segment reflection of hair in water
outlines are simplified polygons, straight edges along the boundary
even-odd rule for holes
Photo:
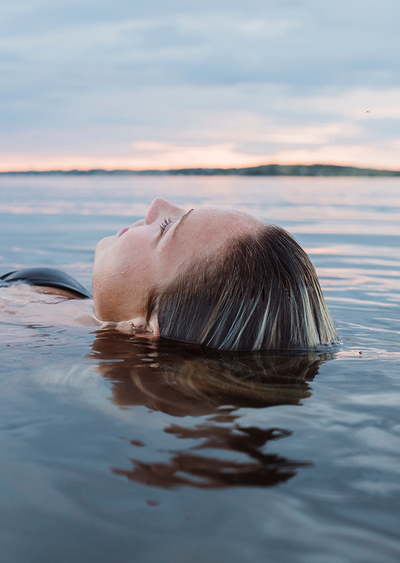
[[[183,360],[178,367],[171,363],[164,363],[163,367],[165,380],[171,385],[177,385],[181,393],[195,401],[203,402],[207,401],[212,404],[232,404],[238,407],[263,407],[275,404],[289,403],[297,403],[301,399],[309,396],[307,381],[313,379],[317,372],[320,361],[310,355],[297,357],[283,356],[263,356],[259,354],[254,354],[250,356],[212,359],[200,358]]]
[[[298,468],[311,465],[304,462],[291,460],[278,454],[262,451],[269,443],[290,436],[291,432],[284,429],[248,427],[239,425],[240,412],[234,413],[240,407],[259,408],[283,404],[296,404],[311,394],[308,382],[314,378],[321,363],[329,358],[328,354],[311,353],[299,355],[257,353],[229,354],[161,339],[157,342],[147,341],[109,330],[98,332],[91,356],[99,360],[98,371],[111,381],[113,400],[118,406],[143,405],[154,410],[160,410],[172,416],[192,416],[212,415],[207,421],[190,428],[168,422],[163,431],[184,440],[191,439],[190,445],[170,452],[169,461],[148,460],[131,459],[132,469],[112,468],[113,473],[140,483],[169,489],[184,486],[209,489],[236,486],[271,486],[286,481],[295,475]],[[233,453],[236,457],[230,461],[225,454],[212,456],[199,454],[202,449]],[[146,445],[134,438],[131,442],[138,452]],[[191,447],[193,439],[201,442]]]
[[[131,460],[133,468],[128,470],[112,468],[113,473],[143,484],[169,489],[184,485],[204,489],[211,489],[238,486],[273,486],[286,481],[295,476],[298,468],[310,466],[308,462],[292,461],[280,455],[269,453],[265,453],[261,450],[268,442],[290,436],[291,432],[279,429],[269,429],[265,430],[253,427],[238,427],[230,428],[215,426],[199,425],[194,429],[189,429],[173,425],[164,431],[176,435],[180,438],[199,439],[204,438],[205,442],[199,446],[191,449],[214,449],[237,452],[247,456],[249,460],[243,461],[221,459],[189,453],[186,449],[182,452],[176,452],[168,462],[158,462],[148,463],[137,460]]]
[[[274,354],[264,352],[240,354],[229,354],[167,341],[154,342],[137,339],[109,330],[99,332],[93,346],[97,360],[115,360],[98,364],[100,373],[112,381],[113,402],[121,406],[143,404],[150,408],[176,415],[215,413],[223,404],[238,407],[262,407],[280,404],[295,404],[310,395],[308,382],[317,374],[319,365],[330,357],[328,353]]]
[[[191,264],[170,285],[157,287],[150,296],[148,308],[148,320],[156,312],[162,336],[224,350],[279,350],[312,349],[336,341],[338,337],[324,299],[315,270],[307,255],[292,237],[285,230],[273,225],[266,225],[254,234],[241,236],[219,260],[202,261],[195,266]]]

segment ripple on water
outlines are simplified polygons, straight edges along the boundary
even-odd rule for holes
[[[314,262],[341,338],[341,348],[326,354],[229,356],[171,342],[154,342],[91,325],[92,303],[36,294],[22,286],[0,290],[0,440],[2,447],[0,494],[5,517],[2,522],[3,557],[9,561],[129,561],[178,561],[251,561],[389,563],[399,561],[400,451],[400,179],[340,178],[86,178],[2,178],[0,274],[24,266],[61,267],[90,288],[91,266],[97,240],[144,216],[153,197],[163,195],[190,209],[206,204],[236,207],[282,225],[295,234]]]

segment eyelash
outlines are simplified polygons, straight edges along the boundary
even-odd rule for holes
[[[163,235],[166,228],[171,222],[172,224],[172,220],[168,218],[169,219],[164,219],[164,220],[160,225],[160,234]]]

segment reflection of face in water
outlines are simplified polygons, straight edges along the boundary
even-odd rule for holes
[[[296,468],[307,464],[289,460],[276,454],[267,454],[264,450],[267,443],[291,435],[289,431],[276,428],[265,429],[238,425],[240,413],[234,412],[241,408],[262,408],[285,404],[297,405],[311,394],[309,384],[318,372],[319,365],[328,358],[326,354],[276,355],[262,353],[252,354],[228,354],[170,341],[154,342],[121,334],[116,331],[99,331],[90,357],[99,360],[97,369],[101,375],[111,381],[112,401],[122,408],[138,405],[176,417],[209,415],[207,421],[189,429],[173,422],[164,428],[165,432],[184,440],[198,440],[199,445],[172,453],[168,463],[145,463],[132,459],[133,468],[129,470],[113,469],[113,472],[138,482],[166,488],[187,485],[203,488],[214,488],[232,486],[269,486],[285,481],[296,474]],[[245,461],[228,461],[225,454],[219,458],[198,454],[203,449],[235,452],[246,456]],[[132,439],[132,446],[142,445]]]

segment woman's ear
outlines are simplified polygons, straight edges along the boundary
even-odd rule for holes
[[[155,337],[159,337],[160,333],[157,316],[154,314],[148,323],[145,318],[139,317],[132,319],[128,321],[122,321],[118,323],[116,329],[126,334],[134,334],[135,336],[149,338]]]
[[[150,319],[148,325],[149,330],[153,333],[154,337],[159,337],[160,335],[160,330],[158,321],[158,317],[156,313],[153,313],[153,314]]]

